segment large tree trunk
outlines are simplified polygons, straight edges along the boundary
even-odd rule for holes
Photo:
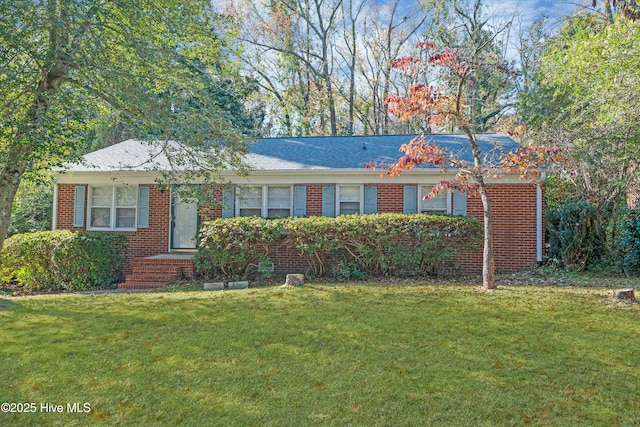
[[[13,179],[3,174],[0,178],[0,251],[2,248],[7,235],[10,223],[13,203],[20,180],[19,178],[17,184],[13,183]]]
[[[482,269],[483,283],[483,288],[487,290],[496,289],[495,278],[495,265],[493,249],[492,222],[491,200],[488,196],[486,185],[482,181],[480,190],[483,207],[484,229],[483,267]]]
[[[356,40],[357,36],[356,27],[356,23],[357,15],[356,18],[352,18],[352,25],[351,54],[351,58],[349,69],[350,74],[349,99],[349,107],[348,115],[349,113],[348,124],[348,135],[354,135],[354,114],[355,92],[356,58],[357,60],[356,53],[357,45]],[[360,4],[364,6],[364,2]]]
[[[492,220],[491,202],[485,181],[481,171],[473,174],[474,178],[478,183],[480,190],[481,199],[483,206],[484,237],[483,260],[483,289],[488,290],[496,289],[495,278],[495,265],[493,249]],[[477,171],[481,170],[482,161],[481,152],[475,134],[470,127],[468,123],[463,123],[461,127],[467,136],[469,140],[474,159],[474,165]]]
[[[326,88],[328,96],[328,104],[330,116],[330,130],[332,136],[338,136],[337,127],[337,118],[335,102],[331,80],[330,76],[327,74],[325,77]]]
[[[31,161],[30,157],[34,149],[29,135],[19,132],[11,136],[13,141],[0,167],[0,252],[8,233],[14,199],[25,172]],[[37,129],[39,117],[44,116],[49,109],[46,93],[57,91],[67,71],[67,67],[56,58],[55,48],[52,47],[49,57],[52,64],[51,69],[44,74],[35,91],[33,102],[25,118],[26,129]],[[50,33],[50,43],[55,47],[59,38],[54,29]],[[55,15],[55,5],[51,7],[52,2],[49,6],[50,17]]]
[[[34,149],[31,139],[32,135],[28,134],[29,130],[35,130],[40,126],[39,121],[47,112],[49,108],[47,93],[56,93],[67,76],[69,65],[61,56],[69,41],[69,35],[65,31],[66,10],[56,1],[49,1],[47,5],[47,14],[50,25],[49,30],[49,46],[47,57],[49,68],[44,72],[34,92],[33,102],[25,116],[25,125],[26,133],[17,132],[11,136],[13,141],[0,167],[0,251],[1,251],[9,229],[14,198],[23,176],[31,161],[30,157]]]
[[[322,70],[325,86],[327,93],[328,106],[330,117],[330,131],[332,136],[337,136],[337,118],[336,109],[329,67],[328,47],[325,40],[323,40],[323,65]]]
[[[603,7],[605,12],[605,16],[608,23],[613,24],[614,20],[614,17],[612,8],[610,2],[605,0],[603,3]]]
[[[26,169],[26,162],[20,158],[23,154],[23,149],[18,148],[11,151],[6,163],[0,172],[0,251],[1,251],[8,232],[8,228],[10,224],[13,202],[17,191],[23,176]]]

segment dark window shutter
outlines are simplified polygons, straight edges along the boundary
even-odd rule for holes
[[[417,186],[411,185],[405,185],[404,188],[403,214],[414,214],[418,212],[417,203]]]
[[[364,186],[364,214],[372,214],[377,213],[377,186]]]
[[[73,227],[83,227],[84,225],[85,204],[86,198],[86,187],[82,185],[78,186],[75,186],[74,193],[74,202]]]
[[[467,194],[454,189],[453,196],[453,215],[460,215],[467,216]]]
[[[335,186],[322,186],[322,216],[335,217]]]
[[[293,216],[298,217],[306,216],[306,186],[294,186],[293,212]]]
[[[149,228],[150,202],[150,187],[146,186],[142,186],[138,188],[138,228]]]
[[[234,202],[235,194],[234,187],[223,187],[222,204],[222,218],[230,218],[234,217]]]

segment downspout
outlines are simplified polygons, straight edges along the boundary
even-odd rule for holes
[[[541,177],[540,183],[537,184],[536,189],[536,259],[538,266],[541,266],[543,262],[543,199],[542,182],[544,182],[545,174],[543,173]]]
[[[53,179],[53,190],[52,223],[52,230],[56,230],[57,229],[58,221],[58,185],[54,177]]]

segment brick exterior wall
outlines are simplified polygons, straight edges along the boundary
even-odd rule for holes
[[[497,271],[514,271],[531,268],[536,265],[536,185],[524,184],[496,184],[490,186],[489,193],[492,201],[495,261]],[[121,232],[129,237],[129,258],[141,257],[167,253],[169,246],[170,224],[170,191],[159,191],[154,185],[150,185],[150,215],[149,228],[139,229],[135,232]],[[269,257],[274,262],[276,274],[305,271],[308,266],[294,248],[286,248],[281,245],[275,245],[270,250]],[[74,184],[58,184],[58,229],[85,230],[73,226]],[[378,212],[403,213],[403,184],[378,184]],[[322,186],[328,184],[305,184],[307,193],[307,212],[309,216],[322,215]],[[482,250],[452,261],[455,267],[464,271],[481,272]],[[483,211],[480,196],[470,194],[467,200],[467,214],[482,221]],[[203,211],[201,220],[221,217],[222,211],[220,206],[217,204]],[[213,188],[213,196],[221,198],[222,188]],[[123,269],[125,273],[131,272],[128,262]],[[88,217],[85,205],[85,225]]]
[[[533,268],[537,265],[536,252],[536,184],[501,184],[489,186],[488,190],[492,205],[492,210],[495,264],[497,271],[510,272]],[[482,271],[482,250],[475,253],[469,253],[462,258],[454,261],[463,271],[478,272]],[[483,222],[483,209],[481,200],[479,195],[469,194],[467,202],[467,214]]]
[[[274,273],[279,274],[296,273],[307,272],[309,269],[309,265],[306,259],[302,257],[299,251],[284,240],[271,245],[269,249],[269,257],[274,265]]]
[[[75,187],[79,185],[67,184],[60,184],[58,187],[58,210],[57,227],[60,229],[75,230],[77,231],[86,229],[84,227],[73,227],[74,203]],[[84,216],[86,225],[87,213],[87,207],[85,203],[85,209]],[[85,190],[85,194],[88,194],[88,186],[84,184]]]
[[[378,185],[377,196],[378,211],[382,213],[403,213],[404,195],[404,184],[382,184]]]
[[[306,185],[307,206],[307,216],[322,216],[322,189],[323,185],[317,184]]]
[[[128,236],[128,259],[123,268],[123,273],[127,274],[132,271],[128,260],[133,258],[151,256],[168,252],[168,239],[170,227],[170,191],[159,191],[154,185],[150,185],[150,205],[149,228],[134,231],[113,231]],[[73,227],[74,190],[77,185],[71,184],[58,184],[58,214],[57,225],[58,229],[81,230],[86,230],[88,216],[87,207],[89,203],[85,204],[85,228]],[[89,193],[87,188],[87,202],[89,201]]]
[[[208,191],[214,199],[212,204],[202,208],[200,214],[200,222],[212,219],[221,218],[222,216],[222,195],[223,191],[221,186],[208,186],[208,188],[204,191]]]

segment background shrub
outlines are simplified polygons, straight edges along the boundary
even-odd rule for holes
[[[297,249],[308,262],[311,274],[318,277],[329,275],[339,278],[360,278],[367,276],[435,274],[447,258],[468,248],[476,246],[480,242],[481,224],[473,218],[435,215],[375,214],[371,215],[346,215],[335,218],[323,217],[265,219],[256,217],[244,218],[219,219],[206,223],[201,231],[199,247],[195,262],[196,271],[207,277],[243,278],[252,279],[258,274],[258,267],[269,259],[269,248],[275,243],[285,243]]]
[[[548,236],[547,240],[549,245],[548,254],[549,260],[564,267],[581,270],[597,263],[601,258],[604,252],[603,237],[596,208],[587,202],[583,201],[570,202],[556,209],[551,209],[546,212],[546,225]]]
[[[0,280],[4,283],[14,283],[33,290],[80,290],[108,287],[119,279],[121,266],[125,258],[127,240],[125,235],[110,233],[97,233],[75,232],[64,230],[58,230],[14,235],[6,240],[0,256]]]
[[[619,247],[624,269],[630,272],[640,272],[640,210],[628,210],[625,214],[625,218],[622,223],[622,230]]]
[[[30,177],[22,180],[13,203],[11,219],[8,230],[8,236],[22,233],[50,230],[52,221],[52,209],[53,187],[50,180]]]

